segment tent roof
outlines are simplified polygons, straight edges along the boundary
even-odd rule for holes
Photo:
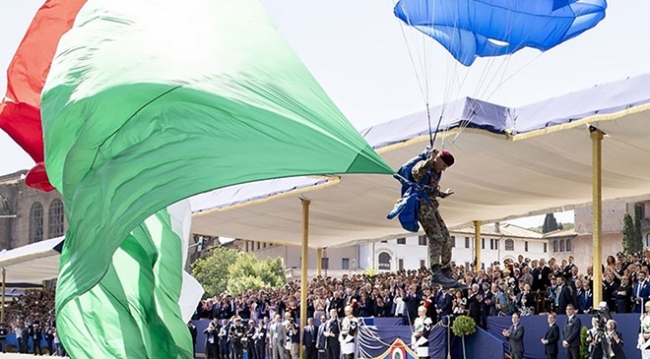
[[[6,269],[6,283],[29,283],[41,286],[43,280],[48,280],[57,277],[58,273],[60,253],[64,237],[59,237],[35,243],[7,251],[0,252],[0,266]]]
[[[442,201],[441,212],[451,229],[470,225],[474,219],[490,222],[569,209],[590,204],[592,199],[592,142],[587,125],[595,126],[608,135],[602,142],[602,165],[603,200],[645,196],[650,193],[650,167],[642,164],[650,162],[648,146],[650,135],[650,74],[550,99],[519,108],[510,108],[468,98],[432,109],[432,118],[438,118],[444,107],[444,119],[440,128],[449,129],[438,137],[456,157],[456,164],[444,174],[440,185],[452,188],[456,194]],[[301,243],[302,220],[300,198],[310,199],[309,246],[319,248],[400,237],[406,234],[396,219],[391,221],[384,218],[399,196],[399,183],[389,176],[373,175],[346,175],[323,178],[307,177],[282,179],[242,185],[215,191],[193,198],[193,231],[197,233],[297,245]],[[362,134],[392,167],[396,169],[423,149],[428,142],[428,125],[425,113],[418,113],[362,130]],[[469,121],[467,129],[459,127]]]

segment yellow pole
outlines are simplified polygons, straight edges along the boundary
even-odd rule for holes
[[[309,223],[309,209],[310,201],[305,199],[301,199],[302,204],[303,226],[302,249],[301,272],[301,295],[300,318],[300,333],[302,333],[302,328],[306,327],[307,317],[307,302],[308,280],[307,272],[308,270],[308,253]],[[300,345],[300,357],[302,358],[304,350],[302,344],[302,335],[299,335]]]
[[[600,283],[602,276],[602,270],[601,266],[602,260],[601,244],[602,238],[602,141],[604,134],[602,131],[590,125],[589,129],[591,133],[592,145],[592,192],[593,190],[592,209],[593,237],[592,236],[593,273],[594,283]],[[602,285],[594,285],[593,292],[593,303],[595,308],[602,300]]]
[[[0,314],[0,324],[1,322],[3,326],[4,325],[5,311],[5,300],[6,280],[6,272],[5,268],[2,268],[2,306]]]
[[[317,251],[317,275],[320,276],[322,275],[322,264],[323,252],[323,248],[318,248]]]
[[[479,271],[481,268],[481,229],[482,221],[476,220],[474,221],[473,221],[475,233],[474,232],[475,240],[475,256],[476,262],[475,267],[475,271]]]

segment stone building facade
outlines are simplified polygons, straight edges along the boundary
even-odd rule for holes
[[[61,195],[57,191],[43,192],[26,186],[24,180],[27,171],[19,171],[14,173],[0,176],[0,249],[11,249],[48,239],[63,236],[67,227]]]

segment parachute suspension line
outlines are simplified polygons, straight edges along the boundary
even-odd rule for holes
[[[419,89],[424,102],[428,104],[428,100],[422,85],[422,80],[417,68],[415,60],[407,37],[405,32],[404,27],[405,26],[403,22],[399,22],[400,24],[400,28],[407,50],[409,57],[416,79],[418,83]],[[397,0],[393,0],[393,6],[397,6]],[[408,13],[404,7],[402,8],[407,16],[408,18]]]

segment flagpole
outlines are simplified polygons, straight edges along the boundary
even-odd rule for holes
[[[301,199],[302,205],[303,227],[302,240],[302,244],[301,248],[302,252],[301,263],[301,293],[299,338],[300,344],[300,357],[302,358],[304,350],[303,351],[302,334],[301,336],[302,330],[306,325],[307,319],[307,308],[308,274],[308,254],[309,246],[308,248],[309,230],[309,209],[310,201],[305,199]]]

